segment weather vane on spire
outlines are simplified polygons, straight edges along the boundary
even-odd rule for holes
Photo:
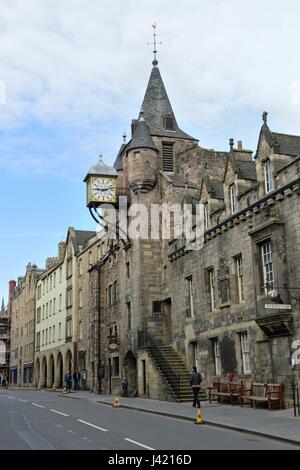
[[[154,41],[152,42],[146,43],[149,45],[154,45],[154,51],[153,49],[154,56],[153,65],[156,66],[158,65],[157,56],[157,44],[162,44],[162,42],[156,42],[156,28],[157,26],[155,21],[152,25],[154,31],[153,33]]]

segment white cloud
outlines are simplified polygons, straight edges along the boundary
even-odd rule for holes
[[[2,0],[0,20],[0,78],[6,85],[6,104],[0,106],[0,127],[5,134],[0,140],[1,148],[0,163],[18,168],[20,141],[27,141],[27,156],[22,155],[23,168],[38,171],[63,171],[62,161],[69,162],[79,148],[87,155],[88,151],[99,152],[104,147],[111,155],[121,142],[121,135],[115,133],[126,123],[128,130],[131,118],[137,116],[151,68],[151,47],[146,44],[152,40],[151,23],[156,19],[158,26],[158,40],[164,43],[159,49],[160,68],[179,121],[201,129],[217,128],[223,125],[225,112],[236,113],[242,107],[259,114],[265,107],[270,112],[283,131],[299,132],[300,105],[295,96],[295,85],[300,79],[300,63],[298,54],[300,5],[298,0],[282,1],[198,0],[146,0]],[[60,125],[70,146],[58,152],[51,152],[48,140],[39,135],[20,135],[27,123],[33,122],[49,128]],[[15,151],[15,163],[9,156]]]

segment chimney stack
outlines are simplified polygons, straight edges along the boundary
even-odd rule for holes
[[[238,149],[239,151],[243,150],[243,143],[240,139],[238,142]]]

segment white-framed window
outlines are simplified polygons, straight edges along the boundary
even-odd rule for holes
[[[48,327],[46,330],[46,338],[45,343],[47,346],[48,342]]]
[[[62,309],[62,294],[59,294],[59,311],[63,310]]]
[[[79,261],[79,275],[82,275],[83,273],[83,265],[82,258],[80,258]]]
[[[238,210],[238,205],[236,188],[235,184],[232,184],[229,188],[230,195],[231,213],[233,214],[237,212]]]
[[[53,333],[52,342],[55,342],[55,324],[53,327]]]
[[[45,305],[43,305],[43,311],[42,320],[46,319],[45,318]]]
[[[62,280],[62,267],[60,267],[59,272],[59,281],[61,284]]]
[[[52,337],[52,327],[50,327],[49,330],[49,345],[51,343]]]
[[[53,301],[53,315],[55,315],[56,311],[56,298],[54,298]]]
[[[70,318],[71,319],[67,319],[66,324],[66,336],[67,338],[71,338],[72,336],[72,319]]]
[[[214,338],[216,339],[213,339],[214,358],[215,364],[215,374],[217,375],[221,375],[222,371],[221,360],[220,346],[218,338]]]
[[[55,289],[56,285],[56,271],[53,275],[53,286]]]
[[[236,257],[236,268],[238,287],[238,297],[239,303],[244,302],[244,287],[243,268],[243,262],[241,254],[240,256]]]
[[[53,278],[51,274],[50,279],[50,292],[52,290]]]
[[[272,162],[269,160],[267,160],[264,165],[264,170],[265,188],[265,192],[266,194],[272,191],[273,189],[273,173]]]
[[[58,328],[59,328],[58,333],[59,336],[58,339],[61,340],[61,323],[59,323]]]
[[[249,333],[245,332],[240,333],[241,350],[242,358],[243,374],[247,375],[251,374],[250,352],[249,343],[249,339],[248,334]]]
[[[46,305],[46,319],[48,319],[48,302]]]
[[[272,246],[270,241],[267,242],[261,245],[262,260],[263,272],[264,287],[265,293],[266,295],[271,293],[274,292],[274,272],[273,263],[272,250]]]
[[[193,318],[194,316],[194,312],[193,307],[194,309],[193,300],[193,279],[191,275],[190,277],[186,278],[187,288],[188,304],[188,308],[190,312],[189,316]]]
[[[49,313],[50,318],[52,315],[52,300],[50,300]]]
[[[216,308],[215,286],[215,278],[214,269],[210,269],[208,272],[209,282],[209,288],[210,300],[211,310],[215,310]]]

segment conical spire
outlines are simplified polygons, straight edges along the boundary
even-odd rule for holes
[[[146,122],[145,123],[144,112],[142,108],[141,110],[138,122],[132,138],[129,144],[126,149],[127,153],[130,150],[138,148],[149,148],[157,151],[157,150],[151,137],[149,128]]]
[[[153,67],[147,87],[142,106],[146,123],[149,127],[151,136],[152,135],[173,137],[197,140],[185,133],[179,128],[170,102],[157,64],[155,63]]]
[[[124,131],[123,138],[123,142],[121,146],[117,156],[115,162],[113,166],[115,170],[119,171],[123,170],[123,166],[122,155],[124,150],[127,145],[126,140],[127,137],[125,132]]]

